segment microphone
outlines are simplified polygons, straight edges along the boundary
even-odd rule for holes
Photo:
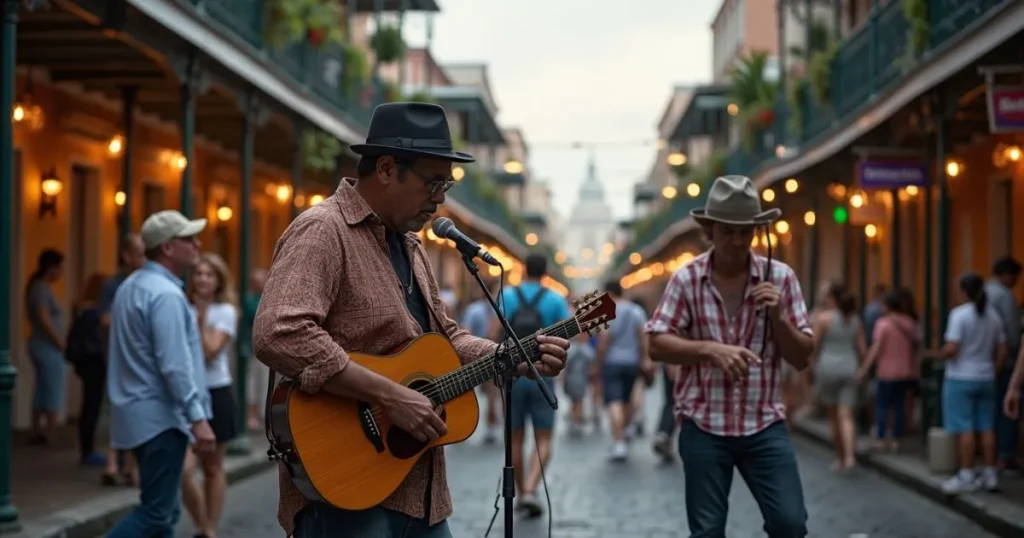
[[[465,256],[472,258],[478,258],[490,265],[501,267],[500,263],[477,243],[457,229],[453,221],[445,216],[432,221],[432,231],[439,237],[453,241],[457,250]]]

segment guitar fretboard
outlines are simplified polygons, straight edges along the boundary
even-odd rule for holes
[[[477,386],[493,379],[498,375],[495,366],[495,355],[492,354],[479,360],[473,362],[434,379],[430,395],[435,404],[442,404],[472,390]],[[507,342],[502,346],[510,358],[510,369],[514,367],[524,360],[534,360],[538,355],[539,344],[536,339],[538,335],[549,335],[569,339],[577,335],[582,331],[576,319],[572,317],[520,340],[520,342],[528,357],[521,357],[518,347]]]

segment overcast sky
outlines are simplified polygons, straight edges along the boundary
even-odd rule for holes
[[[655,154],[656,125],[674,85],[707,82],[711,73],[711,34],[708,26],[721,0],[639,0],[627,3],[606,2],[602,9],[592,0],[438,0],[443,12],[435,18],[433,54],[440,63],[487,62],[493,91],[499,108],[499,125],[521,127],[530,146],[533,176],[547,180],[554,190],[557,211],[567,217],[584,175],[590,150],[571,148],[571,142],[594,143],[598,174],[618,219],[632,215],[632,184],[646,176]],[[415,13],[406,19],[406,37],[411,46],[422,46],[425,40],[425,16]]]

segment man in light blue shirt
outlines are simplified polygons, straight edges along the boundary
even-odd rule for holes
[[[108,538],[171,537],[180,512],[179,491],[186,452],[190,443],[198,454],[214,450],[216,439],[207,421],[212,417],[198,325],[183,290],[183,278],[197,261],[200,243],[197,236],[206,226],[206,219],[190,220],[176,210],[153,213],[142,225],[141,233],[148,261],[144,266],[127,277],[116,292],[112,306],[108,356],[108,387],[111,404],[111,448],[132,450],[140,470],[140,504],[108,534]]]

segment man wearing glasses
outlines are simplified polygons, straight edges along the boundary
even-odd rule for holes
[[[416,235],[432,217],[455,182],[451,177],[452,164],[473,162],[473,156],[454,150],[443,107],[422,103],[388,103],[375,109],[366,143],[350,146],[361,158],[357,166],[358,180],[344,178],[333,196],[297,216],[279,240],[252,330],[255,355],[275,372],[298,382],[300,390],[311,393],[319,391],[372,403],[383,409],[392,423],[425,442],[446,434],[446,426],[426,396],[389,380],[350,360],[348,352],[389,355],[425,332],[447,334],[464,364],[488,356],[497,345],[460,329],[447,313],[425,252]],[[437,447],[424,453],[401,485],[380,505],[365,511],[342,510],[304,497],[281,466],[279,520],[286,533],[297,538],[326,538],[340,536],[447,538],[452,536],[446,521],[453,508],[447,484],[443,451]],[[569,342],[561,338],[540,337],[538,372],[544,376],[555,376],[562,369]]]

